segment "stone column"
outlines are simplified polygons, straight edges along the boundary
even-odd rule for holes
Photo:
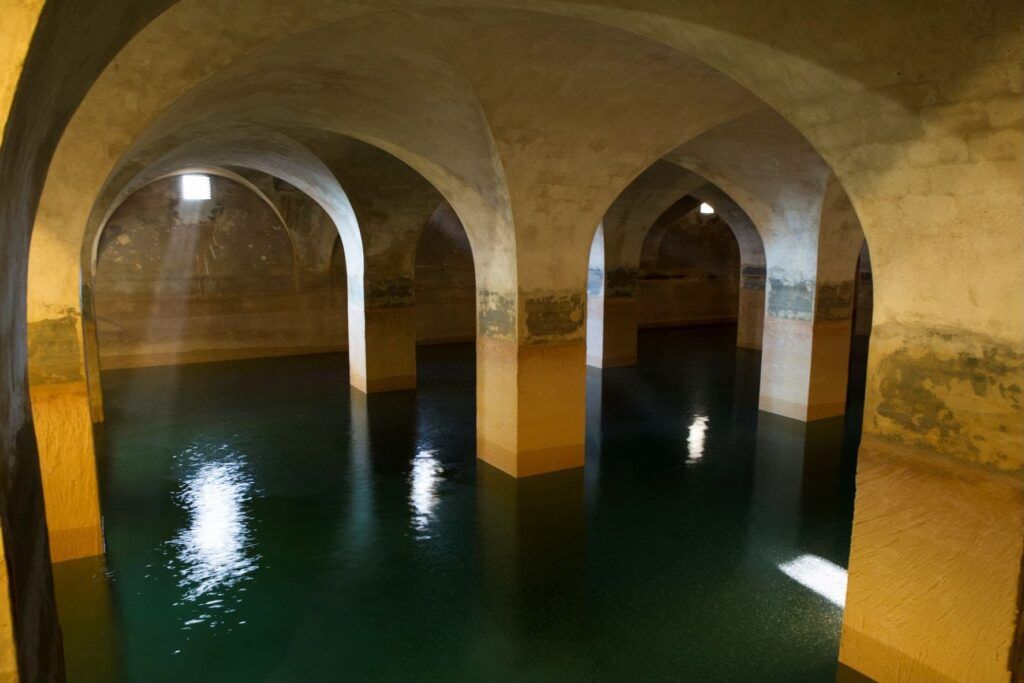
[[[529,476],[582,466],[584,461],[585,427],[585,362],[584,316],[585,292],[577,291],[521,293],[517,295],[481,290],[478,299],[477,386],[477,408],[478,458],[514,477]]]
[[[57,562],[102,554],[104,548],[92,427],[93,423],[82,344],[82,325],[77,309],[59,316],[30,321],[28,326],[30,395],[43,484],[51,560]]]
[[[314,351],[337,351],[347,348],[347,333],[346,306],[338,306],[332,287],[337,285],[332,278],[340,275],[337,280],[344,281],[344,272],[336,273],[331,269],[337,266],[344,268],[344,248],[340,240],[337,227],[321,206],[309,196],[284,182],[261,174],[264,179],[265,192],[277,206],[286,228],[289,232],[295,255],[296,279],[295,306],[295,343],[297,347]],[[335,244],[343,250],[336,264],[333,259]]]
[[[641,256],[646,244],[652,240],[660,243],[661,235],[651,236],[658,218],[668,211],[680,217],[696,206],[695,201],[686,197],[687,193],[705,182],[702,178],[666,161],[658,161],[647,169],[623,190],[606,213],[592,242],[588,285],[587,364],[594,367],[618,367],[635,365],[637,359],[638,299],[638,279]]]
[[[741,265],[737,324],[737,347],[761,350],[764,330],[765,296],[765,264],[748,263]]]
[[[873,284],[870,258],[866,241],[861,250],[857,268],[857,276],[855,289],[854,334],[861,337],[866,337],[870,336],[873,314],[872,308],[873,304]]]
[[[309,141],[311,147],[337,177],[354,210],[363,246],[363,274],[355,275],[350,271],[348,277],[348,310],[350,383],[358,390],[368,393],[414,389],[416,385],[416,324],[413,283],[417,242],[427,219],[443,200],[435,188],[410,167],[384,151],[353,139],[329,135]]]
[[[770,274],[768,292],[768,311],[765,321],[761,387],[759,405],[761,410],[804,421],[810,421],[844,414],[850,346],[853,281],[817,283],[810,278],[801,279],[778,269]]]
[[[818,234],[805,230],[797,231],[798,239],[780,239],[772,246],[775,265],[769,269],[759,408],[765,411],[804,421],[816,420],[845,414],[856,264],[864,237],[852,205],[839,182],[833,177],[826,188],[821,204]]]
[[[412,278],[407,276],[387,276],[367,270],[364,283],[349,282],[349,311],[351,331],[361,338],[354,342],[350,334],[350,379],[352,386],[366,393],[406,390],[416,388],[416,324]],[[361,285],[363,289],[362,306],[354,311],[353,289]]]
[[[592,247],[588,275],[587,346],[587,365],[600,368],[636,365],[637,349],[638,308],[636,296],[638,273],[636,268],[616,267],[610,273],[604,269],[606,260],[603,224],[598,229]]]
[[[102,423],[105,418],[103,404],[100,357],[98,338],[98,328],[93,297],[92,282],[82,282],[82,301],[83,349],[85,360],[86,379],[90,404],[91,418],[94,423]],[[85,278],[85,271],[83,271],[83,281]]]

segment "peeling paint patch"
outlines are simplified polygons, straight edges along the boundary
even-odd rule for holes
[[[83,357],[78,312],[68,308],[63,317],[32,322],[28,323],[28,375],[30,384],[52,384],[84,381]]]
[[[639,276],[639,269],[624,267],[610,270],[607,273],[605,283],[605,296],[611,298],[628,298],[635,297],[637,292],[637,284]]]
[[[580,292],[528,297],[524,303],[526,342],[546,342],[575,339],[581,337],[584,329],[586,300]]]
[[[818,321],[845,320],[852,317],[855,282],[851,281],[824,283],[819,283],[815,300],[815,312],[814,319]]]
[[[808,321],[813,320],[814,294],[814,282],[810,280],[792,281],[784,278],[772,276],[769,280],[767,299],[768,314],[776,318],[785,319],[804,320]]]
[[[516,303],[514,298],[501,293],[482,289],[478,291],[477,304],[478,336],[510,340],[516,339]]]
[[[393,277],[389,278],[367,278],[364,287],[364,308],[383,308],[406,307],[413,305],[414,299],[414,287],[413,280],[408,277]]]
[[[890,324],[874,334],[872,342],[877,360],[873,365],[873,387],[877,392],[873,431],[913,443],[925,443],[945,454],[1004,469],[1024,469],[1024,346],[1000,343],[990,337],[962,330],[944,329],[906,332],[896,337],[894,326]]]
[[[741,267],[740,287],[745,289],[759,291],[764,291],[766,278],[766,270],[764,266],[745,265]]]

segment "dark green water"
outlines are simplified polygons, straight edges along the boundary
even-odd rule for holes
[[[759,356],[733,347],[732,328],[642,334],[639,367],[588,372],[588,441],[586,470],[514,482],[474,461],[474,366],[472,345],[421,348],[419,391],[350,398],[344,356],[316,356],[104,373],[108,421],[98,436],[108,552],[107,560],[65,563],[55,568],[70,681],[97,681],[568,680],[825,681],[834,679],[842,609],[781,570],[794,562],[828,585],[830,562],[845,568],[849,546],[859,400],[845,427],[841,419],[806,426],[756,411]]]

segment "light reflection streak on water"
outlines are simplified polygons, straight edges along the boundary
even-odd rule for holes
[[[688,454],[687,463],[690,464],[697,462],[703,457],[705,444],[706,435],[709,419],[707,416],[696,416],[690,426],[687,441]]]
[[[789,577],[841,608],[845,606],[848,578],[847,570],[819,556],[810,554],[804,554],[788,562],[778,565],[779,569]]]
[[[426,531],[434,516],[433,512],[439,500],[437,492],[444,470],[435,456],[435,450],[419,450],[412,463],[412,470],[409,477],[410,488],[409,503],[414,513],[412,523],[414,529],[421,532]],[[425,533],[418,538],[430,538]]]
[[[217,622],[212,613],[219,612],[232,613],[239,598],[235,596],[225,600],[226,592],[248,578],[258,567],[259,555],[254,552],[247,504],[250,500],[253,483],[239,455],[229,455],[227,459],[201,463],[184,481],[175,501],[189,514],[189,523],[168,544],[176,551],[171,566],[179,572],[178,586],[183,589],[182,602],[198,604],[202,613],[185,621],[186,627],[209,621],[215,627]],[[199,448],[193,448],[185,453],[194,457],[204,457]],[[213,457],[224,457],[218,453]]]

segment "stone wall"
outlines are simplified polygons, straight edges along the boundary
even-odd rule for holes
[[[338,351],[347,349],[347,291],[345,261],[340,240],[335,239],[327,271],[315,272],[297,241],[304,239],[300,231],[285,227],[273,206],[249,189],[227,178],[211,176],[212,200],[182,201],[177,176],[157,181],[136,192],[113,213],[99,240],[94,292],[101,367],[108,369]],[[473,340],[475,331],[475,287],[472,254],[463,228],[449,207],[444,206],[429,219],[418,244],[415,282],[417,343],[440,343]]]
[[[680,218],[669,215],[665,218],[676,222],[662,234],[659,244],[645,244],[639,279],[639,327],[646,328],[731,323],[737,320],[739,293],[740,259],[737,243],[727,224],[716,215],[703,216],[695,210]],[[651,230],[652,237],[663,231]]]
[[[416,254],[415,293],[417,340],[419,344],[470,341],[475,338],[476,321],[474,265],[469,242],[461,223],[446,203],[431,216],[419,241]]]
[[[295,250],[288,233],[273,208],[248,189],[223,178],[211,177],[212,199],[208,201],[182,201],[177,177],[161,180],[139,190],[115,211],[100,238],[94,287],[101,365],[107,369],[337,350],[344,342],[343,306],[335,305],[331,291],[321,286],[298,286]]]

